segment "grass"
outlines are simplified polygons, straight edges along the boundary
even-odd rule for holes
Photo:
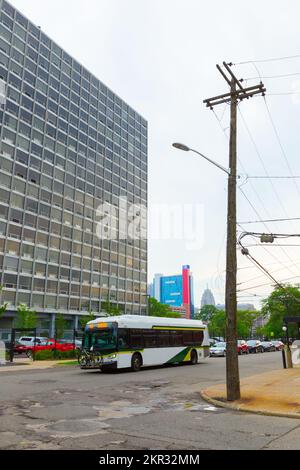
[[[68,361],[60,361],[55,364],[58,366],[65,366],[74,365],[78,365],[78,361],[76,360],[70,360]]]

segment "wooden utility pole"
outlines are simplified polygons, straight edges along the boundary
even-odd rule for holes
[[[256,94],[260,94],[264,95],[266,90],[262,83],[248,88],[243,88],[241,81],[237,79],[230,68],[232,64],[222,63],[226,72],[217,64],[217,68],[230,87],[230,92],[228,93],[204,100],[205,105],[211,109],[215,106],[222,103],[230,103],[231,110],[230,123],[229,164],[228,191],[227,222],[226,275],[225,299],[226,321],[226,376],[227,398],[228,402],[240,399],[240,387],[237,344],[237,305],[236,282],[237,271],[236,242],[236,191],[237,169],[237,106],[239,102],[246,98],[248,99]]]

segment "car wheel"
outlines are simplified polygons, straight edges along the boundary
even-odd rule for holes
[[[193,365],[197,364],[198,360],[198,356],[196,350],[192,350],[191,353],[191,357],[190,364]]]
[[[142,358],[140,354],[139,353],[135,353],[132,358],[131,365],[131,367],[132,371],[136,372],[140,371],[142,364]]]

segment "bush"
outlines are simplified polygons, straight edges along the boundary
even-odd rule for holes
[[[45,360],[49,360],[70,359],[77,359],[79,353],[75,350],[68,351],[48,350],[43,350],[45,351],[40,351],[36,352],[35,356],[35,360],[41,360],[41,361]]]
[[[35,360],[55,360],[54,351],[48,350],[43,350],[41,351],[37,351],[35,354]]]

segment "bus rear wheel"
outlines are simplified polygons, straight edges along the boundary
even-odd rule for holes
[[[132,371],[137,372],[141,369],[142,363],[142,358],[140,354],[139,353],[135,353],[132,357],[131,363],[131,367]]]
[[[196,350],[192,350],[191,353],[191,358],[190,362],[192,366],[193,365],[197,364],[198,360],[198,356]]]

